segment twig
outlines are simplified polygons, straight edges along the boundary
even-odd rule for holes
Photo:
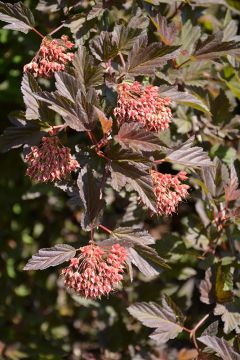
[[[33,31],[40,36],[40,37],[44,39],[46,37],[38,31],[38,30],[33,27],[31,28],[32,30]]]
[[[109,234],[112,234],[112,231],[106,227],[100,224],[97,226],[99,227],[103,230]]]
[[[125,69],[126,65],[126,64],[123,56],[121,52],[118,53],[118,54],[120,58],[122,65]]]
[[[64,26],[63,22],[60,26],[55,29],[50,33],[49,32],[48,36],[51,36],[57,32],[63,27],[64,27]]]
[[[191,58],[188,59],[182,63],[178,65],[175,66],[175,69],[179,69],[184,65],[191,61]]]
[[[208,314],[204,316],[197,324],[194,328],[194,329],[191,330],[190,337],[192,340],[197,351],[199,351],[199,349],[196,338],[196,333],[199,328],[206,320],[209,316],[209,314]]]

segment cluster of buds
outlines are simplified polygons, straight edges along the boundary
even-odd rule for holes
[[[157,210],[159,215],[170,215],[176,211],[178,206],[181,201],[187,197],[188,193],[189,186],[181,182],[187,179],[186,173],[184,171],[180,171],[177,175],[165,174],[152,170],[151,172],[151,176],[153,180],[154,187],[154,191],[156,196],[157,202]]]
[[[118,86],[118,101],[117,106],[114,110],[114,114],[117,118],[118,126],[125,122],[136,122],[138,123],[147,130],[157,132],[167,129],[172,117],[171,109],[168,107],[172,101],[168,98],[160,98],[158,91],[158,87],[149,85],[144,87],[138,82],[134,82],[133,84],[123,83]]]
[[[112,245],[108,251],[94,244],[90,244],[80,249],[81,253],[79,257],[72,258],[69,266],[63,270],[62,274],[64,277],[64,285],[78,294],[83,297],[95,299],[95,298],[99,298],[103,295],[107,295],[119,285],[123,278],[124,264],[127,258],[127,254],[125,248],[117,244]]]
[[[40,146],[35,146],[31,147],[31,150],[25,159],[29,166],[26,172],[26,174],[34,180],[40,182],[52,182],[64,179],[68,175],[73,171],[79,168],[79,163],[71,156],[69,147],[64,147],[60,142],[59,138],[55,136],[51,137],[43,137]]]
[[[67,63],[73,61],[74,53],[67,51],[73,48],[74,44],[67,39],[69,38],[65,35],[63,35],[60,41],[56,39],[52,40],[48,38],[44,38],[42,42],[39,50],[35,57],[32,60],[32,61],[24,66],[24,72],[32,73],[36,77],[43,77],[50,78],[56,72],[64,71]]]

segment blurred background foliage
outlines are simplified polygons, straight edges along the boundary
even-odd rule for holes
[[[34,272],[23,272],[23,268],[28,259],[40,248],[52,246],[57,243],[82,244],[87,240],[79,225],[80,213],[69,206],[67,196],[61,191],[48,185],[33,185],[24,174],[25,168],[20,150],[16,149],[0,156],[1,161],[0,182],[1,189],[0,198],[0,249],[0,358],[13,360],[22,359],[73,359],[136,359],[167,359],[190,360],[195,358],[196,354],[188,337],[184,334],[166,346],[159,347],[153,342],[148,340],[149,329],[143,327],[131,318],[126,309],[129,304],[136,301],[158,301],[162,292],[171,295],[187,316],[187,322],[190,328],[209,310],[209,306],[200,302],[198,286],[208,265],[212,263],[211,254],[200,261],[197,250],[190,247],[196,235],[202,236],[202,242],[207,241],[201,233],[202,225],[195,205],[200,196],[198,191],[193,189],[189,201],[183,204],[178,214],[167,220],[148,219],[145,226],[157,240],[157,247],[159,254],[169,259],[174,264],[173,269],[150,281],[136,271],[132,284],[127,278],[122,290],[100,301],[87,301],[67,294],[59,278],[58,269]],[[188,80],[188,86],[202,96],[207,86],[209,97],[210,107],[214,116],[211,124],[201,123],[196,129],[196,120],[180,105],[175,114],[172,132],[186,138],[195,133],[213,158],[218,157],[227,165],[233,161],[239,166],[239,138],[226,136],[226,126],[234,118],[233,130],[235,134],[239,132],[240,87],[239,70],[234,59],[220,66],[216,61],[213,68],[211,83],[204,76],[204,64],[191,73],[196,77]],[[0,96],[1,112],[0,132],[9,125],[8,114],[17,109],[24,109],[20,87],[23,65],[29,62],[39,47],[39,38],[34,32],[26,35],[17,32],[0,29],[1,54],[0,63]],[[239,35],[238,13],[218,4],[193,9],[189,6],[184,6],[182,16],[185,21],[190,18],[194,25],[198,24],[207,35],[224,24],[229,25],[229,38],[234,25]],[[43,33],[47,33],[58,27],[64,16],[63,12],[45,12],[33,11],[39,2],[32,0],[23,2],[32,9],[37,20],[38,29]],[[115,198],[113,193],[109,192],[109,203],[106,219],[110,228],[114,227],[118,219],[122,217],[125,204],[124,193]],[[163,1],[159,8],[161,13],[170,17],[174,15],[175,2]],[[124,7],[120,9],[118,1],[113,1],[112,24],[114,24],[114,13],[124,17]],[[125,1],[126,14],[136,2]],[[138,1],[138,5],[146,7],[155,1]],[[236,240],[240,241],[239,231],[237,226],[234,230]],[[223,132],[219,135],[214,133],[215,126]],[[149,32],[154,36],[154,28],[151,23]],[[237,9],[237,1],[228,2]],[[62,2],[48,1],[49,5]],[[164,79],[163,74],[159,74],[159,79]],[[211,316],[208,321],[212,322]]]

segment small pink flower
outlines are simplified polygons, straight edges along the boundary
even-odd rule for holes
[[[81,248],[81,255],[77,258],[72,258],[69,266],[63,270],[62,274],[64,275],[64,283],[66,287],[73,290],[81,296],[88,298],[98,298],[109,293],[117,287],[123,278],[124,264],[127,258],[127,254],[125,248],[124,248],[118,244],[113,245],[108,251],[103,249],[96,245],[92,244]]]
[[[73,48],[74,44],[67,39],[69,38],[65,35],[63,35],[60,40],[51,40],[47,38],[44,38],[40,47],[39,51],[30,63],[24,66],[24,72],[32,73],[36,77],[44,77],[49,78],[53,76],[54,72],[65,71],[65,65],[73,60],[74,54],[68,51],[68,50]]]
[[[138,122],[147,130],[157,132],[167,129],[172,117],[171,109],[168,107],[172,101],[168,98],[160,98],[158,91],[158,87],[150,85],[144,87],[138,82],[134,82],[133,84],[123,83],[118,86],[118,101],[117,106],[114,110],[114,114],[117,118],[118,126],[122,125],[125,122]]]
[[[157,199],[157,210],[159,215],[170,215],[176,211],[178,206],[181,201],[187,197],[188,193],[189,186],[180,182],[187,179],[186,173],[184,171],[180,171],[177,175],[165,174],[152,170],[151,172],[151,176],[153,180],[154,187],[154,191]]]
[[[41,182],[51,182],[61,180],[63,179],[73,171],[79,168],[79,163],[71,156],[69,147],[64,147],[60,142],[59,138],[55,136],[51,137],[43,137],[40,146],[36,146],[32,147],[30,152],[25,159],[29,166],[26,172],[26,174],[36,181]]]

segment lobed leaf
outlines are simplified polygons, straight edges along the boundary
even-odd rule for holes
[[[128,61],[125,70],[128,74],[137,76],[140,75],[148,75],[150,76],[155,74],[156,68],[162,67],[167,61],[176,57],[179,52],[179,46],[163,46],[159,43],[153,43],[147,46],[148,40],[147,36],[144,35],[137,39],[134,44],[133,47],[128,56]]]
[[[180,311],[166,295],[161,298],[161,304],[159,305],[153,302],[148,303],[146,302],[138,303],[131,305],[128,309],[129,313],[140,321],[144,325],[151,328],[158,328],[149,336],[153,339],[161,343],[164,343],[169,340],[177,337],[179,333],[181,333],[183,329],[182,324],[182,315]]]
[[[35,26],[35,23],[33,15],[29,8],[25,6],[22,2],[18,2],[14,4],[2,2],[0,2],[0,20],[9,24],[4,26],[5,29],[17,30],[26,34]]]
[[[204,41],[203,42],[199,41],[196,48],[195,52],[193,54],[194,59],[199,60],[206,60],[211,59],[218,58],[222,56],[231,55],[236,54],[234,55],[240,54],[240,42],[232,41],[222,41],[223,37],[223,32],[221,31],[217,31],[217,32],[211,35]]]
[[[199,168],[200,167],[204,167],[211,166],[213,165],[207,153],[203,151],[204,150],[200,147],[194,146],[192,148],[194,137],[189,138],[184,144],[180,145],[180,147],[168,153],[166,159],[167,161],[174,162],[187,166]]]
[[[150,151],[161,150],[163,146],[160,140],[154,133],[146,131],[137,124],[133,123],[130,124],[126,123],[121,126],[121,127],[118,133],[114,138],[121,146],[124,149],[131,149],[135,151]]]
[[[84,208],[84,213],[82,221],[82,226],[85,230],[96,226],[99,222],[99,220],[102,214],[105,203],[104,199],[102,197],[101,189],[96,178],[94,176],[92,170],[90,170],[89,165],[83,168],[79,174],[77,182],[80,197],[82,201]]]
[[[240,355],[236,353],[228,343],[223,338],[219,338],[215,336],[204,335],[204,336],[199,337],[197,340],[201,342],[220,356],[222,360],[240,360]]]
[[[56,266],[64,262],[69,260],[74,257],[76,253],[76,249],[69,245],[65,244],[58,244],[53,247],[40,249],[36,255],[33,255],[24,268],[24,270],[28,271],[29,270],[43,270],[47,268],[52,266]]]
[[[224,304],[217,304],[214,310],[214,314],[218,316],[221,316],[221,318],[224,324],[224,333],[228,334],[234,330],[238,333],[240,333],[240,315],[239,310],[240,306],[240,302],[237,298],[237,300],[231,303]]]

